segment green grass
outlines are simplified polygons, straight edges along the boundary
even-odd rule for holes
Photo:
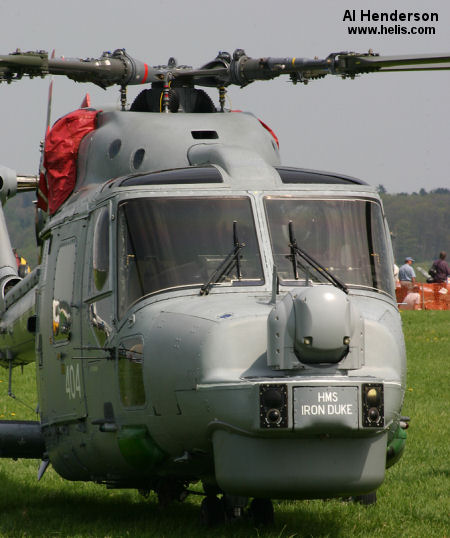
[[[256,529],[246,520],[211,531],[201,528],[198,515],[201,498],[191,496],[182,504],[175,503],[166,509],[160,509],[154,496],[146,500],[133,491],[111,491],[93,484],[64,482],[50,467],[40,483],[36,481],[38,462],[0,460],[0,536],[81,536],[104,537],[146,536],[165,537],[215,536],[327,537],[365,536],[450,537],[448,468],[449,424],[448,407],[450,344],[450,311],[402,312],[408,352],[408,383],[403,413],[412,417],[405,454],[398,464],[388,470],[385,482],[378,491],[378,503],[370,507],[335,501],[275,502],[275,526],[270,529]],[[29,407],[7,396],[7,371],[0,369],[0,418],[31,419],[36,402],[33,366],[28,366],[23,375],[15,372],[13,390]]]

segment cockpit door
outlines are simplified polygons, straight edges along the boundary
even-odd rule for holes
[[[43,423],[65,422],[85,417],[87,413],[83,374],[83,366],[80,353],[81,343],[81,296],[82,262],[84,254],[82,246],[85,240],[85,228],[81,220],[77,222],[65,225],[61,233],[54,232],[46,241],[44,249],[43,265],[45,269],[38,291],[38,319],[39,329],[38,372],[41,419]]]
[[[89,400],[89,411],[91,416],[95,418],[103,418],[105,406],[116,408],[117,395],[116,368],[116,361],[111,360],[114,356],[112,349],[115,345],[111,342],[115,327],[113,283],[112,240],[112,228],[115,223],[112,213],[110,202],[91,212],[88,220],[84,268],[82,291],[83,295],[81,328],[83,341],[83,363],[85,371],[86,393]]]

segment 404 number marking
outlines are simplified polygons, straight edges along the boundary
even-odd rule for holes
[[[81,390],[80,369],[78,363],[76,366],[70,365],[66,368],[66,384],[65,382],[66,389],[66,393],[69,399],[74,399],[78,396],[81,399]]]

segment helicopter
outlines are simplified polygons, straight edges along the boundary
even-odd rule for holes
[[[240,48],[232,54],[223,51],[199,69],[179,64],[171,57],[166,65],[151,66],[118,49],[94,59],[53,58],[45,51],[11,53],[0,57],[0,82],[13,83],[25,77],[57,75],[102,87],[119,86],[121,107],[93,108],[87,98],[79,109],[60,118],[45,135],[39,176],[23,176],[4,166],[0,167],[0,197],[2,205],[19,191],[36,191],[36,235],[41,263],[22,280],[18,274],[2,209],[0,219],[0,364],[9,370],[9,391],[13,368],[35,362],[39,421],[0,421],[0,457],[40,459],[39,480],[50,464],[61,477],[74,481],[92,481],[113,488],[135,488],[145,495],[155,490],[161,503],[185,499],[193,482],[203,484],[201,515],[206,525],[215,525],[248,512],[259,525],[273,522],[273,499],[351,498],[372,504],[386,472],[403,455],[409,418],[401,415],[406,379],[406,353],[394,286],[394,261],[388,226],[377,190],[361,180],[338,174],[281,165],[277,135],[253,114],[225,109],[226,88],[286,76],[296,85],[333,75],[349,79],[378,72],[450,69],[450,55],[383,56],[373,53],[337,52],[323,58],[251,58]],[[126,103],[128,85],[147,85],[130,104]],[[218,89],[218,107],[202,88]]]

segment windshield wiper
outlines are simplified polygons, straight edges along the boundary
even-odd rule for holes
[[[237,221],[233,221],[233,248],[230,252],[214,271],[206,283],[200,288],[200,295],[208,295],[213,284],[219,282],[224,275],[228,274],[232,267],[236,266],[237,279],[241,280],[241,272],[239,254],[240,250],[245,247],[245,243],[240,243],[237,234]]]
[[[290,256],[292,263],[295,281],[299,279],[298,271],[299,263],[298,265],[297,255],[302,259],[332,284],[348,294],[348,289],[346,285],[309,254],[299,247],[296,240],[293,229],[293,222],[289,221],[288,227],[289,231],[289,245],[291,253]]]

